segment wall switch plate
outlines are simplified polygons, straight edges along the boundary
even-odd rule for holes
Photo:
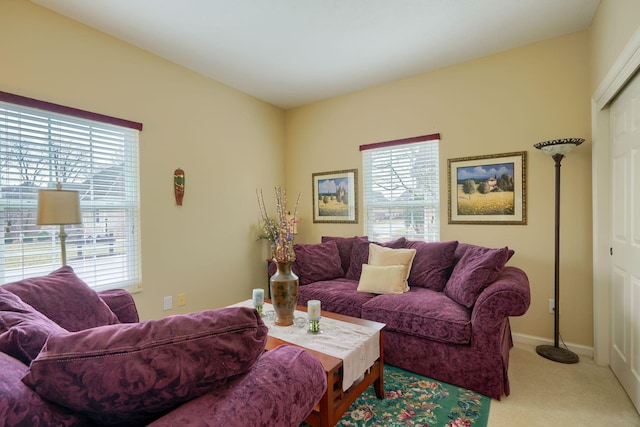
[[[186,297],[185,293],[179,293],[178,296],[178,306],[184,306],[186,303]]]
[[[172,296],[165,296],[164,299],[163,309],[165,310],[169,310],[172,309]]]
[[[555,308],[555,300],[553,299],[549,299],[548,302],[549,305],[548,308],[550,314],[554,314]]]

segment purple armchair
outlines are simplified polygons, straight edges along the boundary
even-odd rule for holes
[[[267,329],[255,310],[243,308],[227,308],[140,322],[134,302],[128,292],[119,290],[96,293],[77,278],[70,267],[63,267],[49,275],[0,286],[0,426],[55,426],[143,425],[164,426],[187,425],[210,426],[299,426],[319,401],[326,388],[326,377],[320,362],[303,349],[286,345],[264,353]]]

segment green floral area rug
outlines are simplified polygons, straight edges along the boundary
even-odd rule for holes
[[[407,426],[432,427],[486,427],[488,421],[490,398],[475,392],[437,381],[385,364],[384,380],[385,398],[380,400],[376,396],[372,385],[356,400],[342,417],[337,426],[350,427],[384,427]]]

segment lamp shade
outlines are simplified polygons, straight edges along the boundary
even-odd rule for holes
[[[56,225],[81,224],[81,218],[79,202],[79,194],[77,191],[63,190],[39,190],[38,194],[37,225]]]
[[[534,147],[541,150],[546,153],[552,156],[558,154],[565,156],[585,140],[582,138],[565,138],[563,139],[559,139],[542,142],[535,144],[534,143]]]

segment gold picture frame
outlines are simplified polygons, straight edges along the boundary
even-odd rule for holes
[[[448,224],[485,224],[508,225],[527,225],[526,206],[526,152],[512,152],[508,153],[449,159],[447,167],[448,183]]]
[[[313,215],[313,223],[357,223],[358,219],[357,192],[357,170],[354,169],[328,172],[314,173],[312,175]]]

